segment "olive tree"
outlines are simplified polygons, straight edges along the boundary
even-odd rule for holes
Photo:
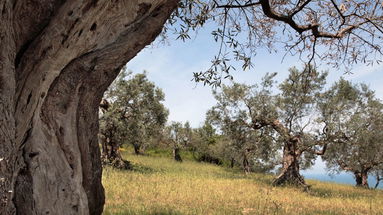
[[[222,135],[218,134],[216,129],[211,125],[211,123],[206,120],[202,126],[198,128],[192,130],[192,136],[191,141],[189,144],[189,148],[192,152],[194,157],[197,161],[218,164],[222,164],[225,156],[223,156],[217,152],[216,148],[218,144],[222,139]]]
[[[213,93],[217,103],[207,114],[207,119],[220,130],[227,141],[223,141],[225,149],[230,151],[232,165],[238,162],[246,174],[255,169],[264,169],[268,166],[272,166],[278,146],[275,145],[276,142],[272,140],[271,136],[273,135],[271,129],[265,128],[254,129],[253,125],[252,116],[254,110],[262,111],[265,116],[275,115],[275,106],[272,105],[273,99],[269,88],[271,77],[267,77],[261,85],[261,90],[256,92],[257,86],[249,86],[235,83],[231,86],[224,85],[220,90]],[[259,100],[252,105],[253,100]]]
[[[281,172],[274,181],[274,185],[289,184],[305,186],[305,182],[299,171],[303,168],[311,166],[315,154],[323,154],[327,146],[328,141],[324,137],[318,138],[314,131],[309,128],[316,124],[315,119],[315,109],[319,96],[324,84],[327,73],[321,73],[313,70],[310,75],[306,71],[309,66],[300,72],[295,68],[290,69],[288,78],[279,85],[280,94],[273,94],[272,87],[274,83],[273,79],[275,74],[265,76],[260,86],[255,85],[251,86],[236,84],[230,87],[222,86],[222,93],[214,94],[218,103],[211,111],[217,122],[227,130],[234,134],[233,141],[241,141],[241,145],[248,141],[244,138],[249,138],[252,132],[258,135],[258,141],[250,141],[250,143],[257,146],[262,153],[269,156],[281,149],[283,153],[282,158],[282,165]],[[322,146],[323,150],[317,151],[318,146]],[[245,152],[251,150],[247,146]],[[266,150],[262,149],[267,146]]]
[[[131,167],[130,163],[122,158],[122,156],[120,152],[120,148],[124,139],[123,131],[125,130],[122,122],[120,118],[116,116],[116,111],[115,107],[111,106],[109,102],[105,99],[103,99],[100,105],[101,112],[99,134],[99,139],[101,146],[102,150],[101,157],[101,161],[103,165],[110,165],[117,168],[122,169],[130,169]],[[120,114],[120,112],[117,113]]]
[[[357,85],[342,79],[332,86],[329,90],[324,93],[323,99],[320,104],[322,120],[326,125],[325,132],[329,135],[336,137],[331,145],[329,145],[326,153],[323,157],[329,169],[337,172],[342,171],[350,172],[354,175],[356,182],[356,186],[368,187],[368,176],[374,172],[378,173],[383,163],[383,104],[375,96],[373,91],[369,89],[367,85],[363,84]]]
[[[102,159],[105,164],[109,163],[117,167],[127,168],[128,167],[122,159],[119,149],[122,144],[131,144],[134,148],[135,154],[141,154],[152,139],[156,138],[161,134],[167,119],[168,111],[162,103],[164,100],[164,95],[161,89],[156,87],[154,83],[148,80],[145,73],[133,75],[124,70],[117,79],[105,93],[103,101],[100,105],[103,111],[100,117],[100,137],[102,148]]]
[[[167,140],[167,142],[171,145],[173,154],[173,157],[175,161],[182,162],[182,158],[180,154],[180,150],[184,147],[190,142],[192,133],[192,130],[190,126],[189,122],[187,122],[183,125],[179,122],[172,122],[166,127],[165,132],[165,133]]]

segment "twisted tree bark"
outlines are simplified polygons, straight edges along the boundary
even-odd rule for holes
[[[368,179],[368,171],[364,170],[360,171],[355,171],[354,174],[356,182],[356,186],[358,187],[369,188]]]
[[[305,181],[303,177],[300,173],[299,161],[301,154],[297,152],[297,147],[296,142],[288,142],[284,144],[283,153],[283,158],[282,169],[280,173],[275,179],[273,182],[273,185],[282,185],[286,184],[290,185],[306,187],[306,185]]]
[[[153,41],[160,32],[164,23],[176,6],[179,0],[125,0],[121,1],[101,0],[64,1],[60,0],[26,0],[22,1],[10,0],[0,0],[0,171],[0,214],[101,214],[104,201],[104,194],[101,182],[101,168],[99,147],[97,142],[98,120],[98,107],[103,93],[116,76],[122,66],[148,44]]]

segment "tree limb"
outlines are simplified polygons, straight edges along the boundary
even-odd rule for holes
[[[254,3],[252,2],[244,4],[240,5],[242,4],[232,5],[234,4],[227,4],[221,5],[217,3],[218,2],[214,0],[214,2],[216,6],[216,8],[242,8],[251,7],[261,4],[260,2],[254,2]]]

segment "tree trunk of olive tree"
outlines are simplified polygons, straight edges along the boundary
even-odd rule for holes
[[[112,120],[103,120],[103,115],[99,121],[103,121],[104,125],[99,131],[99,141],[101,145],[101,162],[103,166],[110,165],[116,168],[123,169],[131,169],[130,163],[122,158],[120,151],[120,138],[118,138],[118,129],[114,123],[116,123]],[[108,112],[110,104],[107,100],[103,99],[100,104],[100,109],[103,114],[105,114]]]
[[[273,185],[282,185],[287,184],[297,186],[301,186],[306,187],[306,184],[304,179],[302,175],[301,176],[299,170],[300,172],[299,163],[300,153],[297,153],[297,149],[296,151],[297,146],[295,142],[288,142],[284,144],[283,155],[283,161],[282,168],[281,172],[273,182]]]
[[[245,174],[247,174],[251,173],[251,166],[249,161],[248,154],[247,150],[246,149],[243,153],[243,169]]]
[[[354,174],[356,182],[356,186],[365,188],[369,188],[368,179],[368,171],[362,170],[364,171],[360,171],[354,172]]]
[[[97,139],[98,125],[98,107],[104,91],[116,76],[122,66],[155,38],[160,32],[165,21],[176,6],[178,0],[127,0],[121,1],[99,0],[43,0],[39,1],[29,0],[20,1],[12,0],[0,0],[0,158],[0,214],[101,214],[104,201],[104,192],[101,183],[101,167],[99,147]]]
[[[182,159],[180,153],[180,148],[178,146],[174,146],[176,147],[173,147],[173,157],[175,161],[182,162]]]
[[[106,134],[101,133],[100,135],[100,139],[102,151],[101,152],[101,161],[104,166],[109,165],[119,169],[131,169],[131,165],[129,161],[123,159],[120,150],[120,144],[119,144],[113,140],[113,135],[112,133],[111,135],[112,137],[107,137],[103,136]]]
[[[134,151],[136,155],[140,155],[144,153],[142,152],[141,148],[141,144],[132,144],[134,149]]]
[[[235,159],[233,158],[231,158],[230,163],[230,168],[234,168],[235,163]]]

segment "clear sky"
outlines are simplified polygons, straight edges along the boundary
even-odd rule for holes
[[[166,97],[165,102],[166,107],[170,110],[169,121],[189,121],[193,127],[198,127],[203,121],[207,110],[216,103],[211,93],[211,87],[191,81],[193,77],[193,72],[205,71],[209,66],[210,61],[218,51],[217,43],[214,42],[209,30],[199,32],[196,38],[183,42],[180,40],[169,41],[170,45],[160,45],[150,46],[143,50],[132,60],[127,64],[127,68],[136,73],[146,70],[148,73],[148,78],[152,81],[164,91]],[[301,69],[303,64],[295,57],[287,57],[281,62],[284,54],[283,50],[279,53],[271,54],[264,50],[260,50],[254,60],[254,68],[248,71],[236,71],[232,74],[234,77],[234,81],[243,83],[252,84],[259,82],[266,72],[278,72],[277,80],[281,81],[288,75],[288,68],[295,66]],[[347,79],[357,82],[363,82],[369,84],[371,88],[375,90],[378,97],[383,99],[383,65],[378,65],[371,67],[361,65],[353,70],[354,75],[345,74],[344,76],[342,71],[331,69],[328,79],[328,83],[330,84],[339,79],[342,75]],[[327,69],[320,66],[320,70]]]
[[[209,30],[201,30],[195,38],[184,42],[180,40],[175,40],[169,41],[169,45],[158,45],[150,46],[142,51],[132,60],[127,64],[127,68],[135,73],[147,71],[149,80],[152,81],[164,91],[165,95],[165,106],[170,110],[169,121],[177,121],[184,122],[189,121],[193,127],[198,127],[203,123],[206,111],[216,103],[211,92],[211,87],[196,83],[192,81],[193,76],[193,72],[199,72],[207,69],[211,60],[218,51],[218,44],[214,42]],[[254,60],[254,68],[248,71],[237,71],[233,73],[234,81],[249,84],[253,84],[260,81],[266,72],[278,72],[277,80],[281,81],[288,75],[288,68],[295,66],[301,69],[303,64],[295,57],[287,56],[282,63],[284,52],[270,54],[264,50],[259,50]],[[340,70],[329,69],[330,74],[327,81],[329,86],[341,76],[354,82],[362,82],[370,85],[371,89],[375,90],[378,98],[383,99],[383,65],[378,65],[370,66],[360,65],[355,67],[352,74],[345,74]],[[317,174],[325,172],[323,162],[317,161],[315,167],[309,172]],[[321,67],[318,70],[324,70],[329,68]]]

